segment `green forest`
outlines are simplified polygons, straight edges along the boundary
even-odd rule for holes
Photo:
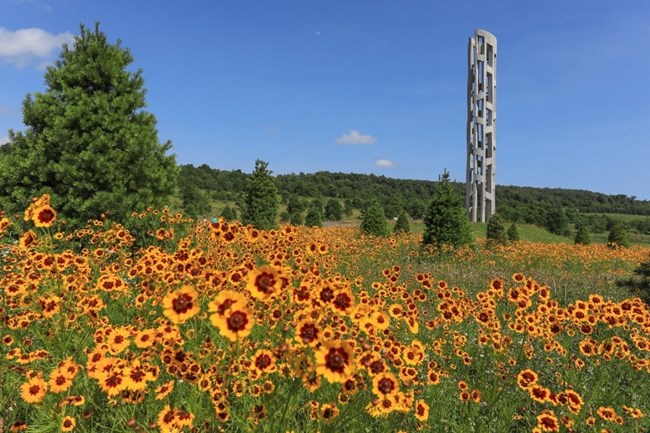
[[[644,234],[650,234],[650,201],[622,194],[612,195],[582,190],[497,185],[497,210],[503,220],[513,223],[536,224],[560,235],[568,224],[580,221],[588,226],[593,233],[600,233],[610,229],[614,221],[621,221],[622,217],[615,217],[611,214],[638,216],[634,218],[622,218],[627,229]],[[312,202],[320,203],[323,208],[327,202],[333,199],[339,203],[347,215],[351,215],[353,210],[363,211],[373,200],[377,200],[383,208],[387,218],[395,218],[404,210],[413,219],[418,220],[422,218],[434,191],[436,181],[398,179],[374,175],[337,173],[322,171],[315,173],[282,174],[274,176],[282,204],[291,207],[299,203],[303,211]],[[240,207],[249,174],[236,170],[231,171],[215,169],[204,164],[197,167],[190,165],[181,165],[179,179],[180,198],[186,211],[198,215],[210,213],[213,201],[228,202]],[[465,183],[452,182],[458,193],[464,200],[465,192]]]

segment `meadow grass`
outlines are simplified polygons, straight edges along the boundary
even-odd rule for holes
[[[25,214],[37,226],[21,232],[10,218],[0,220],[1,262],[0,422],[7,431],[155,432],[187,431],[244,432],[545,432],[549,431],[612,432],[648,432],[650,404],[650,309],[637,295],[613,284],[649,257],[650,250],[640,247],[612,249],[602,245],[581,246],[523,241],[490,250],[480,241],[471,249],[434,251],[421,247],[418,233],[381,238],[360,235],[357,228],[311,228],[287,226],[264,232],[232,222],[196,223],[179,214],[153,210],[135,215],[142,240],[120,225],[100,220],[69,234],[58,227],[45,197]]]

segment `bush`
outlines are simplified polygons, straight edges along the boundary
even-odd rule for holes
[[[226,205],[223,209],[220,215],[220,216],[229,221],[232,221],[237,219],[237,214],[236,210],[232,208],[228,205]]]
[[[312,227],[322,227],[322,213],[321,209],[322,209],[320,201],[314,200],[310,205],[307,212],[305,219],[305,226]]]

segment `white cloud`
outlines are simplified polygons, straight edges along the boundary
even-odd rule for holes
[[[5,136],[0,136],[0,146],[7,144],[9,141],[9,137]]]
[[[393,161],[385,159],[380,159],[376,161],[375,164],[377,167],[386,168],[392,168],[396,166],[396,165]]]
[[[20,67],[24,67],[34,59],[38,59],[42,65],[44,59],[48,59],[54,51],[58,49],[65,43],[71,43],[74,38],[72,34],[67,32],[56,35],[45,31],[39,28],[30,28],[13,31],[0,27],[0,60],[2,60]]]
[[[350,130],[349,132],[342,135],[336,141],[337,144],[373,144],[377,142],[376,138],[370,135],[365,135],[356,130]]]

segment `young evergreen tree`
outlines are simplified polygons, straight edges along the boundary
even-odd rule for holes
[[[248,180],[245,192],[244,204],[244,208],[242,212],[242,223],[245,225],[251,225],[258,229],[267,230],[272,229],[277,227],[277,210],[279,202],[278,191],[272,173],[268,168],[268,163],[257,159],[255,163],[255,168]]]
[[[391,233],[386,219],[384,211],[377,201],[373,200],[367,208],[364,213],[360,228],[363,233],[378,236],[387,236]]]
[[[449,179],[449,174],[446,170],[439,179],[435,188],[432,200],[429,205],[424,218],[425,229],[422,241],[424,245],[432,245],[434,248],[439,249],[446,245],[453,247],[459,247],[465,245],[471,244],[473,240],[468,216],[460,198],[454,188]]]
[[[23,122],[27,129],[21,132],[9,131],[9,145],[0,157],[0,208],[14,211],[23,209],[34,196],[49,192],[54,207],[70,224],[84,223],[108,210],[113,219],[122,220],[133,211],[140,211],[149,206],[162,207],[177,190],[177,168],[174,155],[165,154],[171,149],[171,142],[159,143],[155,117],[146,111],[144,82],[141,70],[133,72],[126,69],[134,61],[131,53],[118,42],[111,45],[97,23],[93,32],[82,25],[71,46],[64,45],[59,58],[45,73],[45,92],[27,96],[23,103]]]
[[[615,222],[612,226],[609,232],[608,237],[608,245],[613,246],[624,247],[628,247],[627,234],[625,229],[621,223]]]
[[[393,226],[393,234],[402,233],[406,233],[410,232],[409,220],[409,216],[404,209],[397,218],[394,228]]]
[[[322,208],[320,200],[313,200],[309,205],[305,219],[305,226],[312,227],[322,227]]]
[[[515,223],[512,223],[507,232],[507,234],[508,240],[513,242],[515,241],[519,241],[520,239],[519,233]]]
[[[488,245],[504,245],[508,242],[508,237],[505,228],[501,219],[498,214],[493,214],[488,221],[486,229],[486,237]]]
[[[578,220],[576,224],[576,233],[574,239],[574,244],[582,244],[587,245],[591,243],[590,233],[587,225],[583,220]]]

